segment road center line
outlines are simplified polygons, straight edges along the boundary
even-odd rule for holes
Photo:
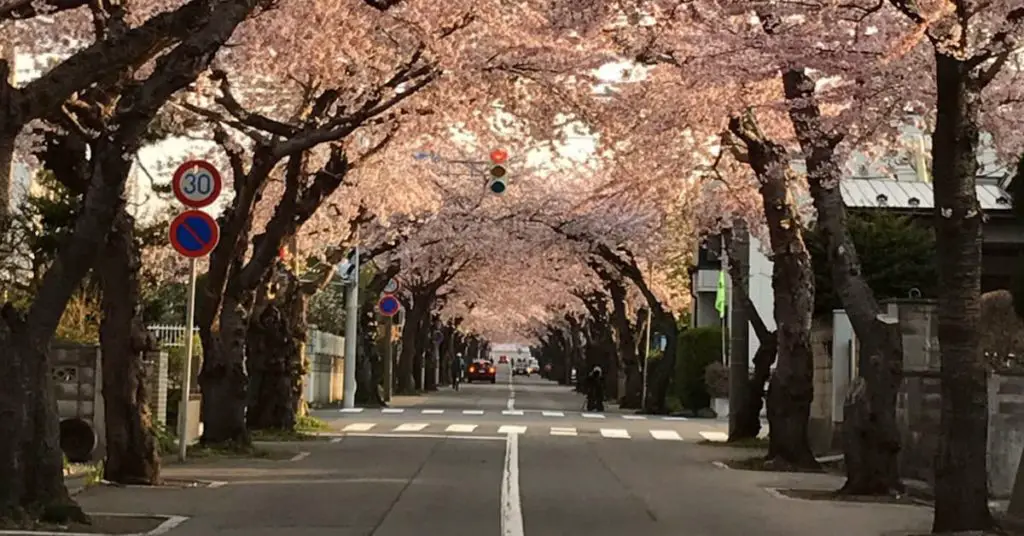
[[[509,393],[509,397],[507,401],[507,410],[511,411],[514,410],[515,398],[515,393],[513,381],[510,375],[508,385]]]
[[[518,434],[508,434],[506,442],[505,462],[502,476],[501,491],[501,517],[500,521],[502,536],[524,536],[524,531],[519,484]]]

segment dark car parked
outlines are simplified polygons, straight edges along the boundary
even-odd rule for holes
[[[483,360],[479,360],[470,364],[467,370],[467,383],[470,383],[475,380],[478,381],[488,381],[493,384],[496,383],[496,369],[491,362]]]

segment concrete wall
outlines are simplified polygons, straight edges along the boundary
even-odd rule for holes
[[[893,304],[897,308],[904,337],[904,379],[897,401],[897,421],[900,427],[902,448],[899,459],[901,471],[904,477],[922,480],[930,484],[934,482],[934,459],[940,442],[941,386],[935,305],[931,302],[902,300]],[[1024,371],[994,370],[988,379],[988,476],[991,495],[996,498],[1009,497],[1024,444]]]
[[[81,419],[93,429],[95,444],[92,454],[92,459],[102,459],[105,455],[105,424],[102,388],[102,356],[97,346],[55,343],[52,347],[50,354],[51,367],[59,418],[62,422],[75,419]],[[144,365],[153,421],[164,423],[166,417],[168,372],[168,357],[166,352],[151,352],[144,357]],[[195,413],[198,417],[198,408]]]
[[[147,352],[143,359],[146,370],[147,391],[149,398],[150,409],[152,414],[152,420],[166,425],[167,407],[168,373],[168,353],[164,351]]]

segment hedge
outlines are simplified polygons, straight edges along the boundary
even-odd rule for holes
[[[677,359],[673,390],[685,408],[692,410],[697,410],[709,407],[711,400],[705,381],[705,368],[712,363],[721,361],[722,339],[722,329],[718,327],[701,327],[689,329],[681,333],[678,339]]]

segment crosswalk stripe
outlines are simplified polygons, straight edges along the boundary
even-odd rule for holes
[[[365,408],[344,408],[339,410],[340,413],[359,413],[363,412]]]
[[[521,416],[525,413],[521,410],[503,410],[502,413],[504,415],[510,415]]]
[[[682,439],[680,435],[676,431],[672,430],[650,430],[650,433],[653,438],[657,440],[672,440],[681,441]]]
[[[663,417],[662,420],[669,421],[688,421],[689,419],[685,417]]]
[[[550,427],[550,435],[557,436],[576,436],[577,432],[576,428],[570,427]]]
[[[603,428],[599,430],[603,437],[609,438],[630,439],[629,433],[624,429],[609,429]]]
[[[416,432],[421,431],[427,427],[429,423],[405,423],[396,427],[393,431],[398,432]]]
[[[646,420],[648,416],[642,415],[624,415],[622,416],[624,419],[631,420]]]
[[[463,410],[462,414],[469,415],[483,415],[485,411],[481,410]]]
[[[399,414],[404,412],[406,410],[403,408],[385,408],[381,410],[381,412],[387,414]]]
[[[543,411],[542,414],[545,417],[563,417],[565,416],[564,412],[560,411]]]
[[[376,426],[376,423],[353,423],[344,427],[342,431],[349,432],[365,432],[369,431]]]
[[[702,431],[698,433],[705,439],[709,441],[716,442],[726,442],[728,439],[728,434],[724,432],[712,431]]]
[[[446,428],[445,432],[462,433],[472,433],[478,426],[474,424],[451,424]]]
[[[420,412],[423,414],[443,414],[445,410],[441,409],[424,409]]]
[[[587,418],[602,419],[606,418],[605,415],[597,413],[581,413],[582,417]]]
[[[498,430],[498,434],[522,434],[526,432],[527,428],[526,426],[506,425],[502,425]]]

